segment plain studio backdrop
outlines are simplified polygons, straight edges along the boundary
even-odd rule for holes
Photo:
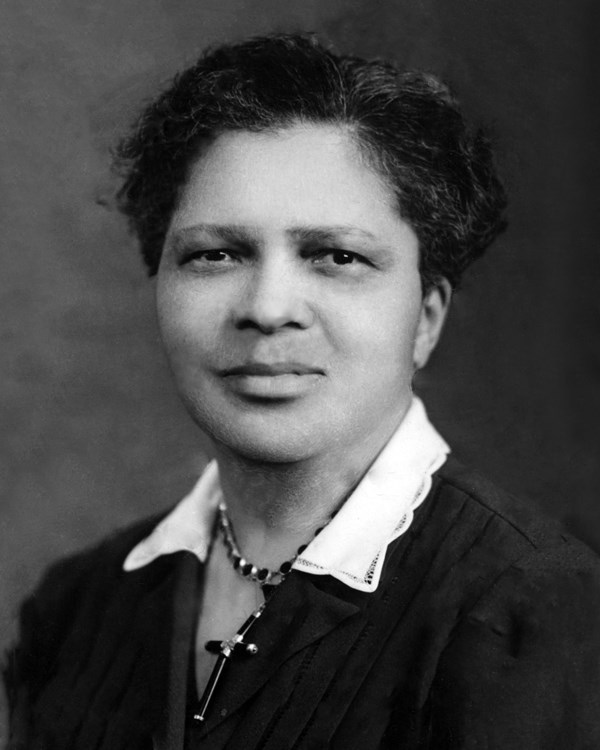
[[[600,549],[600,473],[597,440],[600,404],[598,232],[600,81],[594,74],[594,0],[309,0],[302,2],[234,0],[3,0],[0,9],[2,187],[0,205],[2,232],[0,288],[1,383],[0,640],[4,647],[14,635],[18,603],[51,560],[85,546],[124,524],[174,503],[187,491],[205,461],[200,438],[176,397],[158,340],[153,307],[153,282],[148,280],[122,219],[110,204],[115,185],[109,171],[109,150],[144,101],[207,45],[270,31],[313,30],[345,52],[394,58],[406,66],[433,70],[455,86],[471,118],[492,125],[511,198],[510,229],[468,275],[455,303],[442,345],[417,384],[434,422],[462,461],[476,466],[502,486],[560,518],[591,546]]]

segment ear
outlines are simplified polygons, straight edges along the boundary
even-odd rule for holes
[[[449,308],[452,294],[452,289],[450,283],[442,277],[424,296],[421,305],[421,310],[416,332],[413,353],[414,370],[418,370],[425,366],[440,337]]]

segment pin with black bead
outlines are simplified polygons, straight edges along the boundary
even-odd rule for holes
[[[232,638],[221,642],[214,640],[206,642],[205,647],[208,652],[218,654],[218,658],[209,679],[203,695],[193,716],[193,721],[204,722],[207,710],[212,699],[227,662],[235,656],[240,655],[252,656],[259,652],[255,643],[246,643],[244,637],[262,613],[267,603],[263,603],[252,613]]]

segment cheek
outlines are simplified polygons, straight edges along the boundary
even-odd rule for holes
[[[180,366],[186,364],[193,365],[195,361],[201,360],[206,354],[218,345],[220,324],[222,312],[217,304],[211,304],[211,297],[198,290],[192,292],[183,285],[175,285],[162,282],[157,287],[157,316],[162,340],[166,351],[173,364]]]
[[[420,309],[417,301],[411,297],[400,297],[397,293],[392,295],[379,297],[375,300],[355,300],[351,310],[339,319],[337,334],[338,341],[345,349],[349,358],[361,366],[372,371],[376,368],[397,368],[408,362],[412,363],[413,350]]]

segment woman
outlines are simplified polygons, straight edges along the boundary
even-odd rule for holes
[[[456,103],[442,84],[430,75],[398,72],[387,64],[334,55],[307,36],[272,36],[213,51],[184,73],[144,113],[119,153],[126,173],[120,203],[136,232],[150,273],[157,275],[157,304],[161,333],[179,391],[194,420],[212,441],[215,456],[188,497],[163,517],[144,521],[101,545],[55,566],[23,608],[21,641],[6,670],[12,705],[12,748],[442,748],[592,748],[600,745],[599,570],[594,555],[453,459],[411,388],[414,372],[425,365],[440,336],[452,293],[466,268],[504,227],[505,200],[485,137],[468,132]]]

